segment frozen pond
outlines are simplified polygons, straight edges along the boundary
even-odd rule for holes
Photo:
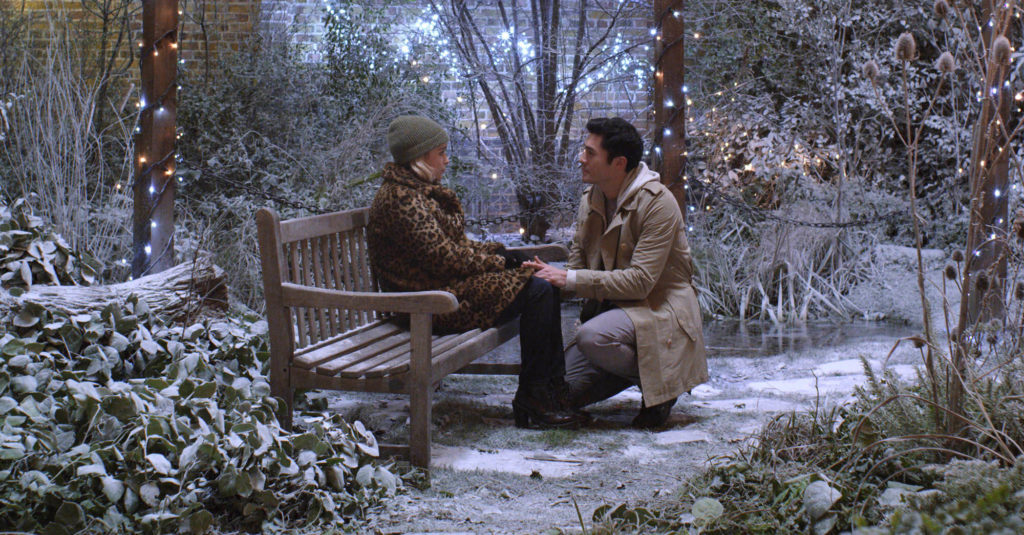
[[[871,341],[886,340],[894,341],[898,338],[916,334],[921,330],[913,326],[883,322],[856,321],[843,323],[817,322],[800,325],[778,325],[770,322],[727,320],[713,320],[704,323],[705,343],[709,356],[756,357],[773,355],[816,348],[820,349]]]
[[[703,328],[708,357],[760,357],[805,351],[811,349],[821,349],[879,341],[894,343],[896,339],[920,333],[920,327],[895,322],[859,320],[839,323],[825,321],[809,322],[805,324],[777,324],[767,321],[743,321],[727,319],[723,320],[705,320]],[[563,302],[563,331],[567,344],[575,333],[580,304],[574,301]]]

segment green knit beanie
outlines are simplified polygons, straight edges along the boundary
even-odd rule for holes
[[[449,140],[448,134],[437,122],[425,117],[409,115],[396,117],[390,124],[387,136],[390,151],[396,164],[404,165],[425,154],[436,147],[446,144]]]

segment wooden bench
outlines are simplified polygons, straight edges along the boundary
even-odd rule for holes
[[[366,238],[369,209],[365,208],[282,221],[274,210],[263,208],[256,215],[271,351],[270,376],[272,394],[285,402],[280,418],[283,426],[291,428],[294,390],[298,388],[407,394],[410,398],[410,436],[408,445],[382,445],[383,451],[406,455],[415,466],[428,467],[430,459],[431,394],[441,379],[452,373],[519,374],[519,364],[477,363],[472,362],[518,334],[518,319],[492,328],[440,336],[432,334],[432,315],[457,310],[458,302],[453,293],[438,291],[381,293],[370,269]],[[567,248],[557,245],[518,248],[549,261],[566,260]],[[400,327],[391,320],[396,313],[410,314],[409,328]]]

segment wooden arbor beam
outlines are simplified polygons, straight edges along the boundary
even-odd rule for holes
[[[993,22],[981,26],[981,37],[985,62],[983,89],[986,93],[974,128],[969,179],[970,197],[970,219],[967,239],[965,273],[963,286],[966,298],[962,299],[959,319],[960,331],[965,332],[970,326],[993,319],[1002,319],[1005,315],[1004,289],[1007,276],[1008,249],[1007,245],[1009,185],[1008,176],[1011,150],[1008,126],[1011,119],[1011,106],[1014,96],[1008,80],[1011,73],[1010,62],[999,63],[992,52],[996,37],[1003,35],[1012,39],[1017,0],[1006,0],[1001,9],[993,12],[993,4],[986,2],[982,4],[980,20]],[[988,277],[993,291],[981,291],[972,282],[983,276]]]
[[[142,98],[140,102],[139,131],[135,140],[135,160],[132,273],[134,277],[162,271],[174,265],[174,200],[177,184],[174,179],[177,71],[178,53],[178,0],[143,0],[143,35],[140,50],[140,61]]]
[[[685,49],[683,8],[685,0],[654,0],[654,20],[657,32],[655,47],[654,101],[655,125],[653,136],[652,160],[654,169],[660,172],[662,183],[669,187],[680,206],[685,219],[687,215],[686,164],[687,160],[686,133]]]

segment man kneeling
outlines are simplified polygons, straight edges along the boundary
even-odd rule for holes
[[[659,175],[640,162],[644,143],[633,125],[620,118],[600,118],[586,123],[588,134],[579,158],[583,183],[592,185],[585,190],[578,213],[577,226],[566,271],[536,260],[523,264],[537,269],[535,275],[586,300],[581,315],[581,327],[573,344],[566,351],[566,376],[574,409],[609,398],[631,385],[639,385],[643,395],[642,408],[631,424],[639,428],[652,428],[664,425],[679,395],[708,380],[701,317],[696,294],[691,284],[693,267],[680,207],[668,189],[659,182]]]

